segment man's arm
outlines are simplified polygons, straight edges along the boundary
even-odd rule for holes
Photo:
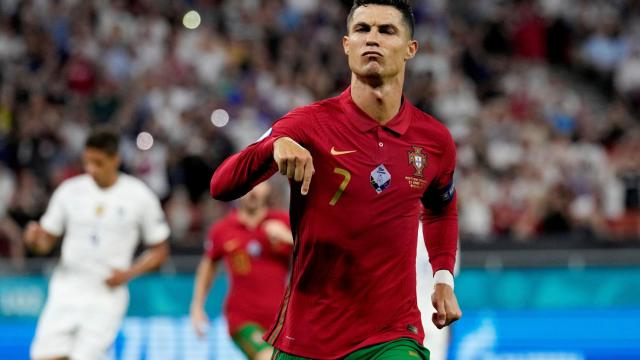
[[[458,230],[457,197],[453,181],[456,159],[455,145],[452,138],[448,134],[446,149],[441,160],[441,171],[422,198],[422,202],[425,210],[422,219],[424,239],[433,271],[435,285],[432,300],[433,305],[437,312],[433,314],[433,321],[437,328],[441,328],[459,319],[462,315],[455,295],[453,291],[454,283],[453,275],[457,250]]]
[[[203,337],[205,335],[209,320],[204,308],[205,306],[206,300],[216,275],[217,263],[212,260],[205,255],[202,259],[198,267],[196,274],[193,293],[190,308],[190,316],[193,327],[199,337]]]
[[[453,288],[454,284],[453,275],[457,246],[458,226],[455,194],[453,198],[445,207],[436,210],[426,209],[422,220],[423,224],[423,233],[430,261],[434,274],[435,285],[432,300],[433,305],[437,312],[433,314],[433,321],[437,328],[442,328],[459,319],[462,315]]]
[[[281,137],[279,138],[268,138],[258,143],[251,145],[241,152],[232,156],[224,161],[215,172],[212,177],[210,185],[210,192],[212,197],[218,200],[227,201],[236,199],[244,195],[253,187],[269,178],[278,170],[282,174],[297,182],[302,181],[301,192],[305,196],[308,191],[314,170],[312,158],[309,151],[289,137]]]
[[[140,255],[129,269],[125,270],[113,270],[112,274],[105,282],[111,287],[115,287],[123,284],[143,274],[158,268],[165,262],[169,255],[170,250],[169,249],[168,241],[166,240],[151,246]]]
[[[293,245],[293,238],[290,227],[284,222],[280,220],[276,219],[271,219],[264,222],[263,228],[268,238],[273,245],[278,244]]]
[[[313,163],[309,151],[302,146],[308,139],[307,134],[313,114],[311,107],[304,107],[295,109],[277,121],[269,131],[257,142],[251,145],[244,150],[226,159],[218,168],[213,175],[210,184],[210,192],[212,197],[218,200],[227,201],[236,199],[244,195],[257,184],[266,180],[278,170],[280,173],[297,182],[302,182],[301,189],[302,195],[306,195],[309,189],[311,178],[314,172]]]
[[[30,221],[28,224],[24,232],[23,237],[26,246],[38,255],[45,255],[51,252],[55,245],[57,244],[61,237],[50,234],[36,221]]]

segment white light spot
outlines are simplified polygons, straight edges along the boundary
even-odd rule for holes
[[[198,28],[201,23],[201,18],[200,14],[196,11],[192,10],[188,12],[183,16],[183,24],[187,29],[191,29],[192,30]]]
[[[146,132],[142,132],[140,133],[139,133],[136,140],[136,144],[138,148],[139,149],[144,151],[149,150],[153,146],[154,140],[153,136],[150,133]]]
[[[211,121],[215,127],[223,127],[228,124],[229,120],[229,114],[223,109],[216,109],[211,115]]]

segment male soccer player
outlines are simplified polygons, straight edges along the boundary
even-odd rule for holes
[[[39,223],[33,222],[28,225],[24,234],[25,243],[36,252],[48,253],[62,237],[61,257],[50,282],[47,302],[40,317],[31,351],[31,359],[103,359],[114,340],[128,305],[128,295],[127,282],[137,276],[160,266],[168,256],[169,250],[168,243],[169,229],[158,199],[147,186],[135,178],[119,172],[120,158],[118,154],[119,139],[116,134],[105,130],[96,130],[87,138],[83,156],[83,161],[86,174],[66,180],[54,192],[47,209]],[[131,264],[140,236],[149,248]]]
[[[232,339],[248,358],[254,360],[266,360],[271,359],[273,348],[262,339],[265,332],[275,318],[284,293],[289,269],[289,261],[293,240],[289,225],[289,219],[286,213],[269,208],[270,185],[266,182],[258,185],[239,200],[237,209],[212,226],[209,232],[206,250],[197,271],[193,297],[190,311],[192,323],[198,335],[203,336],[208,320],[204,307],[207,295],[215,278],[217,263],[224,259],[230,278],[230,290],[225,305],[225,313]]]
[[[421,344],[424,334],[416,299],[416,249],[418,218],[422,219],[425,239],[436,284],[432,299],[436,309],[433,320],[438,327],[445,327],[462,316],[452,287],[458,229],[455,193],[452,181],[455,164],[455,145],[447,129],[432,117],[419,111],[402,94],[406,62],[415,55],[419,44],[413,39],[413,18],[411,6],[403,0],[356,0],[347,19],[348,30],[342,44],[352,73],[351,86],[339,96],[296,109],[283,117],[256,143],[226,160],[212,176],[211,193],[214,198],[225,200],[237,198],[278,170],[290,179],[292,188],[290,211],[294,245],[291,279],[277,320],[265,337],[275,347],[275,359],[428,359],[428,352]]]

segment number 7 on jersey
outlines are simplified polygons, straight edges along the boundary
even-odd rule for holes
[[[334,173],[338,174],[343,176],[343,180],[340,185],[338,189],[334,195],[329,203],[330,205],[334,206],[337,202],[346,188],[351,179],[351,175],[349,171],[345,169],[341,168],[335,168]]]

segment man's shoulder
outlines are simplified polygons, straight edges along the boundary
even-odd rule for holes
[[[209,238],[215,237],[219,237],[221,233],[227,231],[233,227],[237,222],[237,217],[234,210],[223,217],[219,220],[211,224],[209,228],[208,234]]]
[[[119,186],[121,186],[123,190],[127,192],[127,194],[133,196],[137,196],[145,198],[151,198],[155,199],[156,197],[155,193],[141,180],[131,175],[120,173],[119,176]]]
[[[289,217],[289,213],[288,212],[281,209],[274,208],[270,208],[268,212],[268,217],[274,219],[284,220],[288,221]]]
[[[333,97],[320,100],[307,105],[301,106],[293,109],[288,115],[299,115],[310,116],[314,118],[320,114],[327,113],[331,113],[335,112],[340,111],[341,108],[339,100],[339,97]]]
[[[429,134],[430,137],[434,137],[438,140],[447,141],[451,138],[450,130],[440,121],[433,116],[419,109],[412,105],[412,114],[414,121],[412,121],[412,127],[414,127],[414,132],[418,134],[418,135]]]
[[[93,179],[87,174],[76,175],[68,178],[61,182],[56,191],[63,192],[74,191],[81,190],[86,187],[91,186]]]

